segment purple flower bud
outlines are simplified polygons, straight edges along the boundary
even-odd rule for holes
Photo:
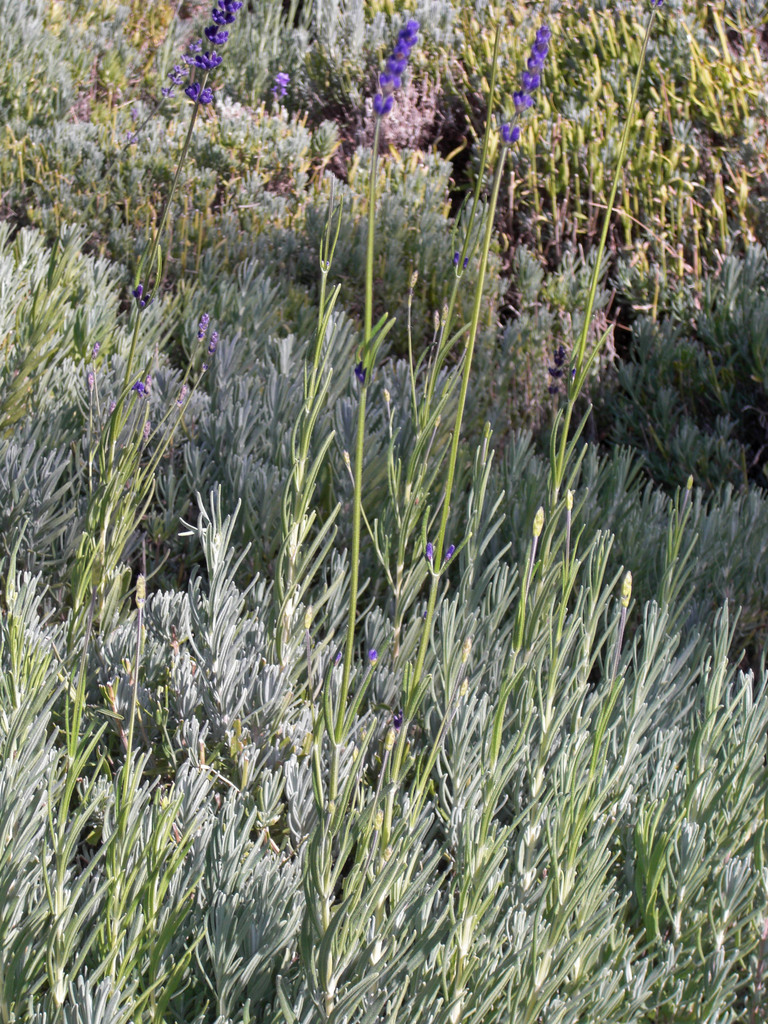
[[[228,31],[220,29],[215,25],[212,25],[205,28],[204,33],[210,43],[215,46],[219,46],[223,45],[227,42],[229,35]]]
[[[400,76],[384,72],[379,75],[379,83],[381,92],[385,97],[390,95],[395,91],[400,88],[402,84],[402,80]]]
[[[214,330],[211,335],[210,341],[208,347],[208,351],[210,355],[215,354],[219,339],[218,332]]]
[[[403,714],[402,710],[396,710],[393,715],[393,726],[396,731],[399,731],[402,726],[403,718]]]
[[[212,90],[207,87],[201,90],[199,83],[195,83],[185,88],[185,93],[192,102],[198,102],[202,105],[212,102],[213,96]]]
[[[151,374],[148,374],[145,380],[145,393],[149,393],[151,389],[152,383],[152,378]]]
[[[177,405],[182,406],[186,398],[188,391],[188,387],[185,382],[182,386],[179,397],[177,400]]]
[[[171,87],[163,87],[161,91],[163,97],[168,98],[172,97],[175,93]]]
[[[366,377],[366,371],[363,365],[362,360],[355,366],[354,371],[355,375],[361,385],[365,383]]]
[[[342,656],[342,652],[340,649],[336,654],[334,660],[334,664],[337,665],[341,662]]]
[[[451,544],[445,553],[444,558],[444,562],[449,561],[455,551],[455,545]]]
[[[385,116],[392,110],[393,102],[393,96],[391,95],[385,97],[378,93],[374,96],[373,105],[374,113],[379,117]]]
[[[427,561],[431,564],[434,558],[434,547],[431,542],[427,542],[425,549],[425,557]]]
[[[536,42],[540,44],[541,43],[548,43],[551,37],[551,29],[546,25],[542,25],[538,30],[536,36]]]
[[[407,62],[408,58],[406,54],[398,51],[390,57],[387,61],[386,67],[388,72],[393,75],[400,76],[405,70],[407,66]]]
[[[148,292],[145,296],[143,286],[140,282],[132,292],[132,294],[135,298],[140,308],[145,308],[151,300],[151,296]]]
[[[97,342],[93,345],[92,352],[92,358],[95,358],[98,354],[100,350],[100,344],[101,343]]]
[[[465,269],[467,268],[469,260],[469,256],[465,257],[463,263],[462,268]]]
[[[461,252],[457,251],[454,254],[453,263],[454,267],[457,267],[459,263],[460,259],[460,253]]]
[[[193,64],[201,69],[209,71],[214,69],[222,63],[223,57],[214,51],[206,51],[206,52],[188,60],[188,63]]]
[[[199,322],[197,336],[199,340],[202,340],[206,335],[209,324],[209,314],[206,313],[202,314]]]
[[[144,384],[140,379],[132,386],[131,390],[136,392],[142,396],[146,394],[146,389]]]
[[[95,384],[95,376],[92,370],[87,373],[87,380],[89,392],[93,392]]]
[[[516,110],[521,111],[531,107],[533,103],[532,97],[523,91],[518,91],[513,94],[513,100]]]
[[[202,40],[197,40],[190,43],[188,47],[190,52],[200,52],[202,49]]]
[[[143,431],[144,441],[148,440],[151,432],[151,425],[150,421],[147,421],[144,426]]]
[[[524,89],[528,92],[532,92],[536,90],[540,83],[540,78],[539,74],[526,71],[522,75],[522,84]]]
[[[221,26],[234,23],[235,19],[234,13],[229,13],[215,9],[212,11],[211,18],[215,25]]]
[[[503,141],[507,144],[511,144],[517,142],[520,137],[520,129],[519,125],[513,125],[506,123],[501,126],[501,134]]]
[[[271,91],[277,97],[285,97],[287,94],[287,88],[290,83],[290,75],[280,71],[275,77],[274,81],[274,85]]]
[[[371,648],[368,653],[369,662],[373,665],[378,661],[378,654],[376,649]]]

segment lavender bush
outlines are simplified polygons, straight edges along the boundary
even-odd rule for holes
[[[388,145],[449,15],[422,6],[396,22],[349,5],[361,28],[349,48],[361,60],[370,41],[370,94],[361,106],[361,132],[371,132],[344,184],[323,159],[314,184],[303,164],[301,103],[314,62],[283,64],[278,31],[266,38],[259,112],[226,95],[240,33],[274,21],[296,45],[311,15],[218,0],[200,31],[181,19],[169,24],[161,103],[183,107],[176,161],[163,160],[163,200],[131,249],[130,271],[92,252],[86,232],[63,226],[51,247],[42,231],[0,222],[0,461],[0,881],[0,1020],[75,1024],[303,1022],[757,1022],[766,1019],[765,960],[768,955],[768,677],[765,670],[766,501],[756,485],[708,494],[693,474],[656,488],[631,448],[600,449],[591,437],[589,394],[601,386],[618,354],[609,324],[608,246],[650,74],[645,60],[667,8],[643,3],[626,111],[606,157],[607,198],[593,254],[544,276],[542,255],[518,249],[513,279],[526,302],[512,328],[494,315],[503,295],[505,203],[551,87],[565,15],[521,20],[515,35],[522,56],[506,90],[509,25],[495,21],[481,94],[485,109],[468,198],[425,224],[416,263],[400,270],[399,323],[388,306],[387,254],[411,225],[393,215],[387,187],[407,159]],[[285,217],[265,252],[248,253],[237,207],[222,211],[221,238],[241,251],[233,274],[198,209],[195,259],[175,217],[199,188],[223,196],[233,167],[217,149],[194,187],[188,170],[218,136],[243,147],[258,123],[265,134],[248,159],[290,163],[309,211],[311,247],[294,237],[280,179],[248,178],[260,216]],[[730,325],[750,326],[740,350],[759,408],[763,347],[758,312],[765,294],[764,253],[754,249],[743,267],[733,254],[699,308],[698,334],[728,350]],[[538,448],[497,409],[511,349],[528,349],[541,338],[541,358],[525,381],[548,412]],[[24,45],[42,61],[45,18],[68,40],[57,4],[3,5],[0,24],[35,26]],[[401,172],[410,203],[419,173],[426,198],[445,167],[436,158]],[[675,355],[651,352],[618,380],[631,393],[632,373],[673,372]],[[314,288],[299,292],[300,274],[273,256],[316,257]],[[313,6],[315,28],[339,23],[341,4]],[[105,10],[78,1],[72,23],[86,25]],[[419,280],[429,277],[441,300],[424,310]],[[150,8],[135,5],[140,38],[150,33]],[[729,380],[712,364],[711,391],[723,397]],[[728,274],[747,282],[729,307]],[[614,423],[642,429],[615,405]]]

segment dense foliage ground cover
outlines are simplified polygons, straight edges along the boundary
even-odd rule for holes
[[[13,45],[0,76],[0,1020],[89,1024],[279,1021],[752,1022],[768,1020],[768,676],[768,255],[761,244],[768,228],[768,11],[762,0],[579,3],[340,0],[181,3],[99,0],[0,0],[0,25]]]

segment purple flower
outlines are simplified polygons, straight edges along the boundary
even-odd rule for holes
[[[337,665],[341,662],[342,656],[342,652],[340,649],[336,654],[334,660],[334,664]]]
[[[379,75],[379,83],[380,91],[374,96],[373,103],[374,113],[378,119],[385,116],[392,110],[393,102],[393,95],[402,85],[402,76],[407,66],[411,50],[418,42],[419,22],[411,19],[399,33],[395,50],[386,62],[386,70]]]
[[[455,251],[454,255],[453,262],[454,267],[457,267],[459,263],[460,259],[460,253],[459,251]]]
[[[553,361],[553,365],[548,367],[548,372],[554,381],[558,381],[563,377],[564,373],[563,367],[566,360],[566,350],[561,343],[554,354]],[[548,388],[549,394],[557,394],[559,391],[559,383],[551,383]]]
[[[228,31],[220,29],[216,25],[212,25],[205,28],[204,33],[209,42],[215,46],[219,46],[223,45],[227,42],[229,35]]]
[[[425,559],[431,564],[434,558],[434,547],[431,542],[427,542],[425,549]]]
[[[519,139],[521,133],[520,126],[516,124],[504,123],[506,124],[502,124],[500,132],[503,140],[506,144],[516,143]]]
[[[355,375],[361,385],[365,383],[366,377],[366,371],[363,365],[362,360],[355,366],[354,371]]]
[[[203,340],[207,332],[209,324],[209,315],[205,312],[201,317],[199,322],[197,336],[199,340]]]
[[[402,726],[403,718],[403,714],[402,710],[396,710],[393,715],[393,726],[396,731],[399,731]]]
[[[541,83],[541,73],[548,51],[551,31],[547,25],[543,25],[538,30],[527,61],[527,70],[523,71],[521,78],[522,89],[514,92],[512,97],[516,112],[521,113],[533,105],[533,93],[538,89]],[[507,144],[515,142],[519,139],[520,133],[519,127],[510,123],[504,123],[501,128],[502,139]]]
[[[199,83],[195,83],[185,88],[185,93],[192,102],[198,102],[202,105],[208,104],[212,102],[213,96],[212,90],[207,87],[201,90]]]
[[[276,98],[281,98],[287,96],[287,88],[290,83],[290,76],[288,73],[280,72],[274,77],[274,84],[271,91]]]
[[[101,343],[97,342],[93,345],[92,354],[92,358],[96,359],[95,358],[98,354],[100,350],[100,344]]]
[[[190,43],[188,47],[190,52],[200,52],[202,49],[202,44],[201,40],[197,40]]]
[[[368,655],[369,661],[371,665],[375,665],[378,660],[378,655],[377,650],[373,648],[369,650]]]
[[[218,332],[214,330],[211,335],[208,347],[208,351],[209,355],[215,354],[219,339]]]
[[[207,51],[203,54],[195,55],[194,56],[186,55],[183,58],[187,64],[195,66],[207,71],[213,70],[222,63],[223,58],[214,51]]]
[[[382,117],[386,115],[392,110],[393,104],[393,96],[391,95],[385,97],[380,94],[375,94],[373,102],[373,106],[374,112],[378,117]]]
[[[144,308],[151,302],[151,297],[148,292],[145,296],[143,286],[140,282],[132,292],[132,294],[136,300],[140,308]]]
[[[140,380],[138,380],[131,388],[132,391],[136,391],[139,395],[144,396],[146,393],[145,383]]]
[[[451,544],[448,548],[444,556],[444,562],[449,561],[455,551],[455,545]]]
[[[95,384],[95,376],[92,370],[90,370],[87,375],[87,380],[89,392],[93,392]]]
[[[177,400],[177,405],[182,406],[186,398],[188,391],[188,387],[185,382],[182,386],[179,397]]]

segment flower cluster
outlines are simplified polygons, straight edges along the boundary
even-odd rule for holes
[[[151,301],[151,295],[148,293],[145,294],[143,284],[139,283],[136,288],[132,290],[132,294],[141,309],[145,308]]]
[[[224,26],[234,23],[237,11],[243,6],[243,0],[218,0],[217,6],[213,8],[211,15],[212,24],[205,28],[204,33],[209,49],[203,49],[204,45],[202,40],[191,42],[183,59],[186,65],[201,69],[206,74],[221,65],[223,58],[213,47],[222,47],[229,39],[229,32]],[[214,97],[210,87],[201,87],[200,83],[194,82],[185,88],[185,93],[190,100],[204,105],[210,103]],[[169,76],[174,85],[181,85],[183,76],[189,73],[189,67],[183,68],[177,65]],[[172,88],[162,90],[164,96],[172,95]]]
[[[533,105],[533,94],[540,84],[541,78],[540,74],[547,56],[551,31],[548,26],[544,25],[538,29],[527,63],[527,69],[522,73],[521,80],[522,88],[513,93],[513,100],[517,116]],[[520,136],[520,127],[516,124],[509,122],[502,124],[500,131],[503,141],[507,144],[517,142]]]
[[[402,76],[406,69],[411,51],[418,41],[419,22],[413,19],[408,21],[406,27],[399,32],[398,39],[394,52],[387,61],[386,70],[379,75],[379,91],[375,96],[373,102],[374,112],[379,119],[391,111],[393,104],[393,93],[402,86]]]
[[[174,96],[173,86],[179,86],[183,84],[183,79],[189,75],[189,68],[176,64],[167,77],[171,80],[172,86],[162,88],[162,95],[167,98]]]
[[[274,78],[274,84],[271,91],[276,98],[281,98],[287,96],[287,88],[290,83],[290,75],[280,71]]]
[[[555,382],[560,380],[563,376],[564,372],[563,368],[566,358],[566,352],[562,343],[555,352],[553,361],[554,365],[548,367],[548,372],[553,381],[548,388],[550,394],[557,394],[559,391],[559,384]]]

